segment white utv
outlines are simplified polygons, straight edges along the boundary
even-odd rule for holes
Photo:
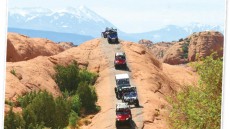
[[[124,88],[127,87],[131,87],[129,79],[129,75],[127,74],[116,74],[115,76],[116,86],[114,90],[115,90],[115,92],[117,99],[122,99],[123,91]]]

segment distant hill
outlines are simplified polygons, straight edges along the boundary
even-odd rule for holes
[[[8,28],[8,32],[14,32],[22,34],[27,35],[30,37],[46,38],[51,40],[55,42],[72,42],[74,45],[78,45],[86,41],[93,39],[93,37],[91,36],[82,35],[78,34],[68,33],[64,33],[48,31],[35,30],[25,29],[12,28]]]

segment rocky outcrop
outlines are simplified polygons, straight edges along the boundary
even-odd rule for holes
[[[191,35],[184,39],[180,39],[180,42],[177,42],[172,45],[165,53],[162,61],[165,63],[167,63],[173,65],[181,64],[198,60],[203,57],[204,57],[208,56],[214,52],[217,52],[217,55],[220,57],[224,56],[223,55],[223,42],[224,38],[222,33],[215,31],[206,31],[204,32],[195,33]]]
[[[22,58],[18,53],[13,45],[9,39],[7,39],[7,56],[6,54],[7,57],[6,58],[7,62],[11,62],[20,61],[22,60]]]
[[[142,44],[148,47],[152,46],[153,44],[153,42],[149,40],[143,39],[142,39],[137,42],[140,44]]]
[[[58,45],[60,46],[65,50],[72,48],[73,47],[77,47],[71,42],[59,42]]]
[[[178,42],[176,43],[172,46],[166,51],[162,61],[165,63],[172,64],[170,65],[175,65],[180,64],[187,63],[187,56],[185,52],[184,51],[183,47],[185,44],[185,43],[183,40],[182,42]]]
[[[11,54],[10,58],[7,58],[7,62],[12,62],[28,60],[34,58],[38,56],[49,56],[57,54],[65,50],[63,47],[55,43],[50,40],[41,38],[31,38],[27,36],[15,33],[8,33],[7,41],[13,45],[16,51],[17,55],[18,55],[22,58],[14,57]],[[10,49],[12,48],[13,47],[9,48]]]
[[[170,43],[172,42],[162,42],[154,44],[153,44],[150,48],[154,55],[158,60],[162,61],[163,58],[166,53],[166,52],[169,48],[175,44],[174,42]]]
[[[223,56],[223,46],[224,36],[220,32],[214,31],[204,31],[206,32],[202,32],[196,33],[188,37],[189,41],[190,40],[189,44],[188,55],[188,60],[190,61],[194,61],[200,59],[201,57],[205,57],[210,55],[213,52],[217,52],[218,56]]]

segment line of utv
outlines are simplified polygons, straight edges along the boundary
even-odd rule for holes
[[[134,105],[135,107],[139,107],[139,102],[136,87],[132,86],[131,87],[129,76],[126,72],[125,74],[116,74],[115,76],[116,86],[114,89],[116,96],[117,99],[122,101],[121,103],[117,103],[116,106],[116,127],[121,123],[126,123],[130,124],[132,120],[132,115],[130,107],[130,105]],[[126,61],[126,56],[124,52],[116,52],[115,54],[114,65],[115,69],[128,69]],[[102,32],[102,36],[103,38],[107,38],[109,44],[110,43],[118,43],[117,29],[110,28],[106,28],[105,32]]]

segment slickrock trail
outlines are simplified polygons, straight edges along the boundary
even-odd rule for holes
[[[116,128],[115,124],[115,120],[116,116],[115,111],[116,104],[117,102],[121,102],[121,100],[117,100],[115,95],[114,88],[116,86],[115,77],[116,74],[128,73],[130,76],[130,71],[126,70],[116,70],[113,65],[115,53],[121,51],[123,51],[120,44],[108,44],[107,40],[105,39],[101,39],[100,47],[106,58],[105,58],[108,62],[108,68],[101,72],[100,75],[98,82],[95,86],[97,90],[99,101],[98,99],[98,104],[102,107],[101,112],[100,112],[92,119],[92,123],[88,126],[82,127],[84,128],[97,129],[102,129],[106,128],[111,129]],[[143,124],[143,117],[142,115],[143,113],[141,105],[142,101],[140,99],[140,107],[138,108],[131,106],[131,110],[133,118],[133,120],[130,125],[130,126],[126,125],[122,125],[117,128],[122,129],[133,129],[140,128]],[[131,85],[135,87],[134,81],[130,78]]]

